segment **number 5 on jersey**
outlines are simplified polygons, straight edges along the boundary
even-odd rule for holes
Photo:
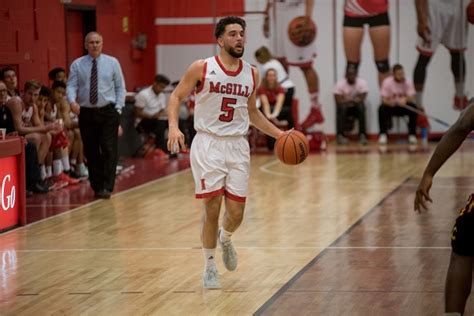
[[[237,99],[233,98],[228,98],[224,97],[222,100],[221,109],[224,113],[219,116],[219,120],[225,122],[230,122],[233,120],[234,112],[235,109],[231,106],[228,105],[234,105],[237,103]]]

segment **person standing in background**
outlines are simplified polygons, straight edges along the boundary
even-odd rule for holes
[[[84,152],[88,162],[90,183],[96,198],[109,199],[114,188],[117,162],[118,162],[118,134],[121,111],[125,103],[125,86],[124,79],[120,65],[116,58],[102,53],[103,45],[103,37],[98,32],[89,32],[85,38],[85,44],[88,54],[75,60],[71,65],[67,87],[67,97],[73,112],[79,115],[79,126],[84,146]]]

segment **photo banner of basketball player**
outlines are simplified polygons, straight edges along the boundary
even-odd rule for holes
[[[247,21],[245,52],[243,58],[258,68],[263,78],[263,66],[255,57],[255,52],[264,45],[286,68],[287,77],[294,85],[293,97],[298,100],[298,123],[310,129],[324,131],[327,135],[335,134],[336,111],[333,91],[336,82],[344,77],[344,72],[348,66],[357,68],[359,77],[367,81],[369,89],[365,102],[368,134],[377,135],[379,130],[378,109],[380,102],[380,88],[384,79],[391,74],[391,67],[398,62],[404,66],[406,79],[416,83],[421,74],[415,74],[420,51],[419,24],[414,2],[405,3],[401,0],[337,0],[333,1],[311,0],[215,0],[199,3],[188,0],[158,1],[154,9],[154,34],[149,37],[156,54],[156,72],[166,74],[172,81],[179,80],[188,65],[197,59],[218,53],[214,33],[215,24],[222,16],[233,15],[242,16]],[[453,0],[456,4],[449,7],[449,11],[459,15],[453,23],[454,33],[445,32],[441,34],[455,34],[460,38],[435,38],[438,28],[444,27],[443,21],[431,26],[432,44],[439,44],[421,75],[424,79],[423,90],[417,91],[417,99],[427,112],[445,122],[451,124],[456,120],[463,105],[464,99],[472,96],[474,83],[474,38],[467,21],[469,0]],[[427,15],[447,1],[434,0],[428,2]],[[435,121],[431,126],[431,132],[440,133],[446,131],[446,126]],[[405,126],[401,126],[401,133],[407,132]]]

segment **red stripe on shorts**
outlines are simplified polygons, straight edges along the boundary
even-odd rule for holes
[[[223,188],[210,192],[198,194],[197,192],[195,195],[196,198],[201,199],[213,197],[221,195],[223,195],[225,191],[224,186]]]
[[[225,196],[228,198],[237,202],[245,203],[246,199],[246,197],[243,197],[235,195],[227,191],[225,191]]]

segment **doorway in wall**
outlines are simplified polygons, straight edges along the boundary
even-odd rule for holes
[[[65,13],[66,21],[66,43],[67,47],[66,52],[67,63],[68,67],[75,59],[86,54],[87,52],[84,46],[84,38],[87,33],[96,30],[96,10],[95,6],[86,6],[68,5],[65,6],[66,14]]]

